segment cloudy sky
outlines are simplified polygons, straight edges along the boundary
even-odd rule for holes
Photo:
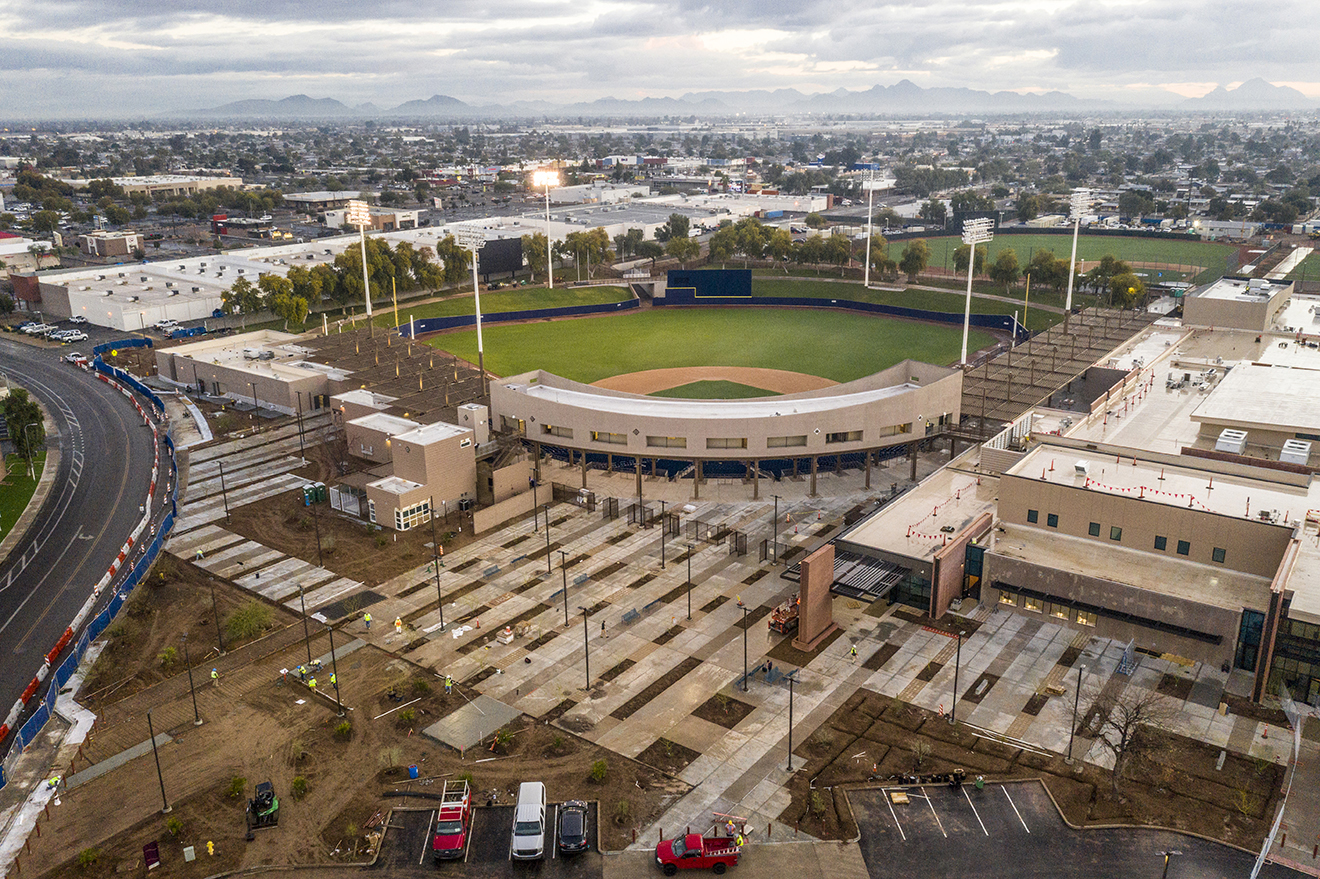
[[[0,5],[0,116],[6,119],[136,115],[204,108],[243,98],[279,98],[298,93],[387,107],[440,93],[478,104],[532,99],[564,103],[605,97],[679,96],[690,91],[793,87],[808,93],[898,83],[1021,91],[1052,90],[1139,104],[1163,103],[1255,77],[1293,86],[1320,101],[1320,19],[1313,0],[860,0],[848,3],[807,0],[430,0],[5,0]]]

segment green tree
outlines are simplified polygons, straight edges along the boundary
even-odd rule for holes
[[[640,258],[650,259],[652,268],[654,269],[656,260],[665,254],[665,250],[664,245],[657,241],[645,240],[637,245],[637,256]]]
[[[41,210],[31,214],[30,224],[33,231],[40,233],[50,233],[55,231],[59,226],[60,218],[56,212],[49,210]]]
[[[679,213],[672,213],[665,224],[655,230],[655,240],[665,243],[676,237],[687,238],[690,232],[690,222],[689,218]]]
[[[909,282],[914,282],[919,274],[928,266],[930,257],[929,247],[924,240],[916,239],[905,246],[897,266],[908,278]]]
[[[1120,214],[1125,217],[1137,217],[1155,212],[1156,207],[1153,198],[1143,192],[1135,190],[1129,190],[1122,193],[1119,198],[1117,207]]]
[[[736,251],[738,246],[738,239],[736,231],[732,225],[720,227],[709,239],[709,259],[711,263],[718,262],[722,265],[728,261]]]
[[[821,229],[825,227],[826,223],[825,219],[818,212],[811,212],[806,215],[805,219],[805,223],[808,228],[815,229]]]
[[[534,278],[538,275],[543,275],[548,266],[547,261],[547,240],[544,233],[532,233],[522,236],[523,253]]]
[[[980,211],[991,211],[995,209],[994,200],[973,190],[961,190],[952,194],[950,198],[950,207],[955,212]]]
[[[745,260],[759,258],[763,255],[768,239],[768,232],[758,219],[750,216],[736,222],[733,227],[736,237],[738,252],[743,254]]]
[[[1029,262],[1027,272],[1031,277],[1034,284],[1046,286],[1058,292],[1066,283],[1068,275],[1068,261],[1056,258],[1053,251],[1042,249],[1034,252]]]
[[[1120,307],[1132,307],[1143,300],[1146,290],[1144,283],[1134,273],[1128,272],[1114,276],[1110,281],[1109,287],[1111,302]]]
[[[27,390],[13,387],[3,403],[3,412],[8,428],[10,439],[19,455],[26,458],[43,447],[45,436],[41,410],[37,402],[31,398]],[[36,426],[29,429],[29,425]]]
[[[968,269],[969,245],[961,244],[955,250],[953,254],[953,262],[955,271],[962,273]],[[976,266],[980,273],[985,273],[988,261],[988,248],[984,245],[977,245],[976,250]]]
[[[597,266],[613,258],[613,253],[609,246],[611,242],[607,232],[602,228],[598,227],[593,229],[568,233],[565,238],[562,249],[565,253],[573,254],[576,259],[585,261],[589,267]]]
[[[1022,272],[1017,256],[1012,247],[1001,250],[994,261],[990,266],[987,273],[992,280],[1003,285],[1006,291],[1021,278]]]
[[[797,243],[794,249],[794,260],[800,264],[813,265],[824,262],[825,241],[818,233],[803,239]]]
[[[1016,201],[1016,215],[1018,220],[1022,222],[1026,222],[1036,218],[1040,212],[1040,199],[1035,193],[1023,193],[1019,195]]]
[[[1110,254],[1105,254],[1097,265],[1084,275],[1084,283],[1098,293],[1107,291],[1112,279],[1119,275],[1131,273],[1131,267],[1125,262]]]
[[[842,271],[852,259],[852,243],[848,236],[837,232],[828,237],[825,242],[825,257],[827,261],[839,267],[842,275]]]
[[[770,231],[765,250],[766,255],[777,261],[783,261],[791,255],[793,247],[793,240],[788,230],[777,228]]]
[[[453,235],[448,235],[437,242],[435,250],[436,258],[442,266],[443,280],[445,284],[454,284],[463,282],[467,277],[471,261],[471,252],[458,244]],[[544,249],[540,254],[543,262],[545,255]],[[544,235],[539,236],[544,242]],[[536,238],[536,234],[528,237]]]
[[[262,298],[261,291],[244,277],[239,277],[231,286],[221,294],[222,310],[227,314],[239,313],[245,316],[260,311],[262,306]]]
[[[694,239],[683,237],[674,237],[665,243],[665,253],[678,260],[681,265],[700,255],[700,243]]]
[[[937,199],[931,198],[920,207],[918,214],[919,218],[930,223],[935,223],[943,225],[946,221],[947,215],[947,208],[944,202]]]

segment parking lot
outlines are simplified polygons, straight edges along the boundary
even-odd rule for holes
[[[1069,877],[1073,879],[1107,879],[1114,876],[1160,876],[1164,865],[1164,851],[1178,852],[1170,859],[1168,877],[1238,877],[1250,874],[1252,855],[1227,846],[1167,831],[1121,828],[1076,831],[1065,825],[1040,782],[987,784],[979,792],[971,783],[957,789],[942,785],[891,787],[849,791],[848,797],[861,830],[860,846],[871,876],[957,875],[963,877]],[[1267,865],[1260,875],[1283,877],[1301,875],[1276,865]],[[892,802],[890,791],[904,791],[910,801],[904,805]]]
[[[596,830],[597,804],[590,803],[588,813],[588,851],[566,857],[560,856],[556,843],[559,812],[558,804],[547,805],[547,827],[544,858],[538,861],[516,862],[510,859],[510,840],[514,806],[474,807],[466,855],[463,859],[436,863],[431,857],[430,840],[436,809],[423,807],[395,808],[376,864],[394,875],[417,873],[452,875],[458,877],[542,877],[549,879],[596,879],[602,875],[602,856],[599,850]]]

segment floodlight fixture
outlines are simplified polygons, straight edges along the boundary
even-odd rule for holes
[[[960,365],[966,367],[968,356],[968,343],[972,289],[976,251],[976,245],[992,240],[995,221],[991,218],[964,219],[962,241],[969,246],[968,276],[963,333],[962,339]]]

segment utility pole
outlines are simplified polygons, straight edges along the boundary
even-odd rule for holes
[[[429,514],[433,551],[433,567],[435,575],[439,614],[440,627],[439,631],[444,632],[443,601],[439,569],[440,564],[438,552],[439,546],[436,535],[433,496],[429,501]]]

